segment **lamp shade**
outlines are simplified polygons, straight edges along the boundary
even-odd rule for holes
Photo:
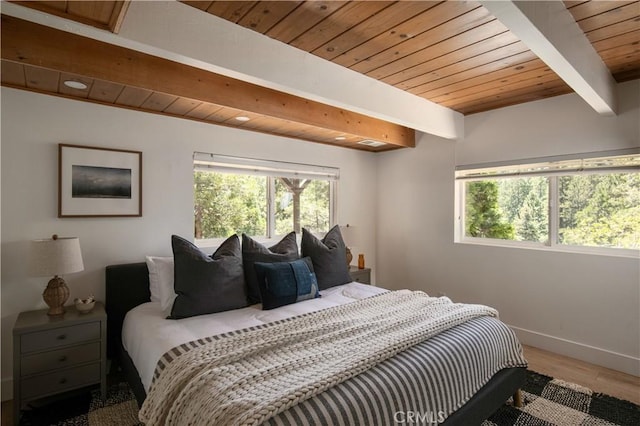
[[[45,276],[60,275],[82,271],[84,269],[79,240],[77,237],[59,237],[55,236],[51,239],[31,240],[30,251],[30,263],[29,268],[31,276]]]

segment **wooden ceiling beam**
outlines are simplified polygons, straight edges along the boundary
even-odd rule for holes
[[[199,100],[268,116],[292,121],[384,142],[398,147],[415,147],[415,132],[410,128],[274,90],[161,58],[26,21],[10,16],[2,15],[1,59],[84,76],[151,91]]]

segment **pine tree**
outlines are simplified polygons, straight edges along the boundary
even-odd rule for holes
[[[475,181],[467,184],[466,221],[466,234],[475,237],[505,239],[513,239],[514,235],[514,230],[511,224],[503,222],[498,207],[498,184],[494,181]]]

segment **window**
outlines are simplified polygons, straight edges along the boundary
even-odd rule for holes
[[[334,197],[336,183],[339,177],[339,170],[335,168],[233,157],[202,153],[194,153],[194,235],[196,240],[221,239],[235,233],[245,233],[253,237],[276,238],[294,230],[299,234],[303,226],[316,234],[327,232],[334,223]]]
[[[456,241],[490,244],[502,244],[518,246],[586,251],[597,253],[610,253],[638,255],[640,248],[640,150],[625,150],[614,154],[554,159],[545,161],[537,160],[515,165],[496,165],[476,167],[461,167],[456,171],[457,189],[457,218]]]

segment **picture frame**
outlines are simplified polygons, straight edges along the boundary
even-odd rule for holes
[[[59,143],[58,148],[58,218],[114,217],[142,217],[142,152],[129,150],[67,144]]]

